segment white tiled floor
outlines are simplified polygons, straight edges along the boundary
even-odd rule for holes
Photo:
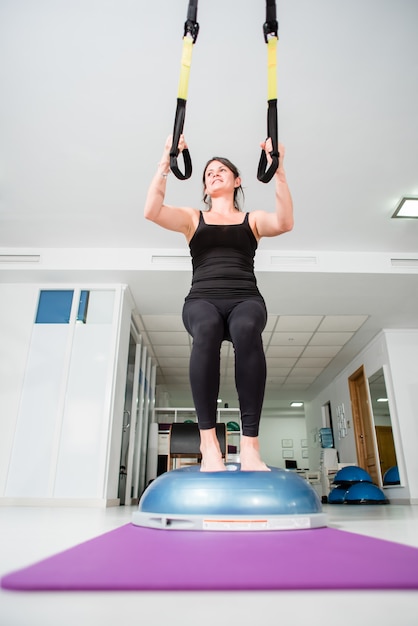
[[[128,623],[146,626],[175,625],[188,626],[260,625],[317,626],[418,626],[418,592],[329,592],[191,592],[61,593],[23,593],[2,590],[0,596],[0,626],[110,626]],[[33,563],[57,552],[129,522],[134,509],[127,507],[101,509],[0,507],[0,575]],[[418,506],[392,505],[365,506],[325,505],[324,510],[328,516],[330,526],[418,547]],[[338,569],[338,554],[334,565]]]

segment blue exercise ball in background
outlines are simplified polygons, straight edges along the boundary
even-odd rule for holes
[[[393,466],[386,471],[383,477],[383,484],[386,485],[398,485],[400,484],[400,480],[398,466]]]
[[[346,485],[348,486],[355,483],[362,483],[364,482],[369,483],[373,482],[371,477],[365,470],[360,467],[356,466],[347,466],[340,469],[336,474],[333,481],[333,484],[340,485]]]
[[[347,492],[347,488],[344,486],[337,486],[331,490],[328,496],[327,500],[329,504],[344,504],[345,502],[345,496]]]
[[[345,502],[348,504],[387,504],[388,501],[382,490],[374,484],[366,482],[360,482],[352,485],[347,491],[345,495]]]

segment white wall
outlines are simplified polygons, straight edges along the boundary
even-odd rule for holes
[[[305,406],[306,421],[311,461],[311,469],[319,469],[320,449],[315,440],[319,429],[323,426],[322,419],[322,407],[329,401],[331,406],[334,433],[338,433],[338,428],[336,411],[338,406],[344,405],[345,413],[349,425],[347,436],[340,440],[336,437],[336,447],[339,453],[339,460],[344,463],[357,462],[348,379],[360,366],[364,365],[366,377],[369,377],[382,367],[384,368],[395,445],[402,487],[389,488],[384,491],[391,501],[409,501],[418,503],[418,463],[417,458],[418,436],[418,426],[415,407],[418,403],[418,381],[416,373],[416,364],[418,353],[418,332],[414,330],[389,331],[385,330],[366,346],[342,373],[311,402]]]
[[[302,458],[302,452],[301,441],[307,438],[306,429],[306,422],[304,416],[275,417],[261,417],[260,430],[259,434],[261,454],[264,461],[269,465],[276,467],[285,467],[285,460],[282,454],[282,439],[290,439],[294,442],[291,449],[294,453],[293,459],[297,461],[299,468],[310,468],[309,458]]]

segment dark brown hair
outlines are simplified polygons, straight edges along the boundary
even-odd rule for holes
[[[230,170],[233,174],[235,179],[241,176],[240,175],[238,168],[228,159],[224,157],[219,157],[215,156],[210,159],[206,164],[203,171],[203,175],[202,179],[203,183],[203,201],[210,211],[211,205],[211,198],[205,192],[205,177],[206,171],[209,165],[214,161],[219,161]],[[243,204],[244,198],[244,194],[241,184],[238,188],[237,186],[234,191],[234,206],[237,210],[241,211],[241,204],[240,199]]]

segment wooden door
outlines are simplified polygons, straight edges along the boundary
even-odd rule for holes
[[[370,409],[367,379],[365,375],[364,367],[362,366],[349,377],[349,386],[351,402],[357,454],[358,462],[359,466],[366,470],[370,475],[374,484],[381,486],[381,478],[380,469],[377,464],[376,438],[374,428],[372,413]]]

